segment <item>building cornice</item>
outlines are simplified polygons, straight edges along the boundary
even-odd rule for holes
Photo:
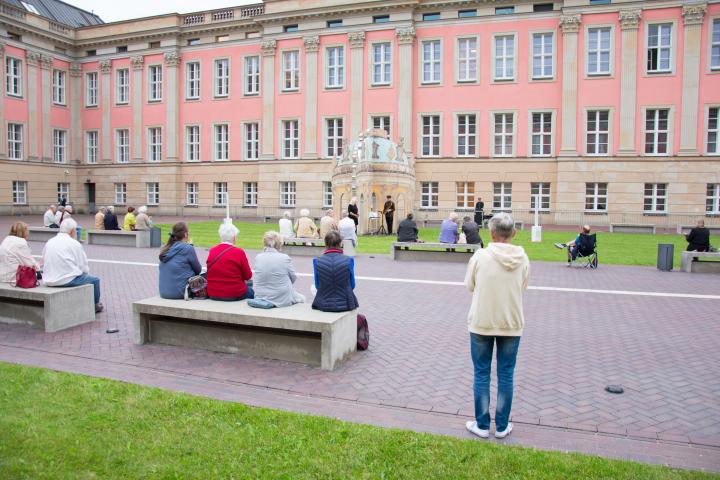
[[[261,43],[262,55],[265,56],[274,56],[276,52],[277,42],[273,39],[269,40],[266,40]]]
[[[581,14],[572,14],[570,15],[562,15],[560,18],[560,22],[559,26],[563,34],[578,33],[580,28],[581,20]]]
[[[407,26],[405,27],[400,27],[396,28],[396,35],[398,39],[398,44],[402,45],[403,44],[413,44],[416,34],[414,26]]]
[[[638,29],[641,17],[641,9],[633,9],[631,10],[619,10],[619,20],[620,26],[622,30],[631,30]]]
[[[365,40],[366,36],[364,31],[355,31],[357,32],[352,32],[348,34],[348,40],[351,48],[363,48],[365,44]]]
[[[311,53],[318,52],[320,43],[320,37],[316,35],[316,36],[305,37],[303,40],[305,51],[307,53]]]
[[[707,4],[700,4],[698,5],[684,5],[682,9],[682,14],[684,21],[684,25],[698,25],[702,24],[705,15],[707,11]]]
[[[392,10],[409,9],[417,8],[420,5],[419,0],[392,0],[379,4],[377,2],[367,3],[351,3],[344,5],[295,11],[261,15],[252,19],[259,25],[268,24],[291,23],[297,20],[326,17],[335,17],[339,15],[379,12],[387,12]]]
[[[142,70],[144,67],[144,56],[140,55],[135,56],[131,57],[131,61],[132,69],[135,70]]]
[[[180,63],[181,58],[179,52],[175,50],[171,51],[165,52],[164,57],[164,62],[167,67],[177,67]]]
[[[112,69],[112,61],[110,60],[100,60],[99,65],[100,69],[103,74],[110,74]]]

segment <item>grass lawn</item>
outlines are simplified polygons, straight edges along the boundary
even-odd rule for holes
[[[657,248],[658,243],[673,243],[675,247],[675,266],[680,266],[680,254],[687,246],[683,236],[664,234],[655,235],[647,234],[601,233],[597,237],[600,264],[615,264],[656,266]],[[567,242],[575,237],[575,233],[564,231],[543,231],[541,243],[530,243],[530,229],[517,233],[516,243],[526,248],[530,260],[566,262],[566,253],[556,249],[552,243]],[[234,222],[240,231],[238,243],[243,248],[256,250],[261,249],[263,232],[278,228],[276,224],[266,224],[243,222]],[[196,246],[209,247],[219,243],[217,232],[220,222],[216,221],[194,222],[189,224],[191,238]],[[393,235],[380,237],[372,236],[359,238],[358,253],[375,254],[389,254],[390,244],[395,238]],[[420,238],[429,241],[437,241],[440,228],[422,228],[420,232]],[[161,224],[164,240],[172,225]],[[489,232],[483,229],[482,236],[485,242],[489,242]]]
[[[568,454],[505,446],[492,442],[469,440],[352,424],[331,419],[251,407],[108,380],[0,363],[0,478],[102,479],[111,478],[275,478],[292,479],[315,478],[404,478],[555,479],[559,478],[680,479],[700,479],[719,478],[710,474],[605,459],[577,454]]]

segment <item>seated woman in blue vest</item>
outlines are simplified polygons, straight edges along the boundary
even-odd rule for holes
[[[349,311],[357,309],[359,305],[353,290],[355,286],[354,265],[354,259],[344,255],[340,246],[342,241],[339,232],[332,230],[324,238],[326,249],[321,256],[314,258],[313,263],[315,287],[317,291],[312,305],[312,309],[317,309],[322,311],[335,312]]]

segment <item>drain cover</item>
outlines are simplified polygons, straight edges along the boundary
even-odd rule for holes
[[[620,385],[607,385],[605,388],[606,391],[610,393],[616,394],[620,394],[624,393],[624,388]]]

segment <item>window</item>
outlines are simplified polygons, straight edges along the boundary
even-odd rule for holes
[[[514,65],[515,59],[514,55],[515,45],[515,35],[502,35],[494,37],[494,80],[499,81],[514,80]]]
[[[256,207],[258,199],[258,182],[244,182],[244,206],[249,207]]]
[[[611,72],[610,61],[611,63],[611,37],[612,29],[609,27],[600,27],[596,28],[588,28],[587,61],[587,71],[588,75],[609,75]]]
[[[259,124],[255,122],[244,124],[244,139],[245,143],[244,148],[245,156],[245,160],[257,160],[259,157]]]
[[[127,203],[127,190],[126,183],[115,183],[115,204],[123,205]]]
[[[66,163],[66,145],[67,133],[65,130],[53,129],[53,161],[56,163]]]
[[[422,121],[422,131],[421,135],[422,153],[423,156],[440,156],[440,115],[424,115],[421,117]]]
[[[86,50],[86,56],[95,56],[97,53],[98,52],[94,49],[90,49],[92,50]]]
[[[534,33],[532,37],[533,58],[532,67],[532,79],[546,79],[553,78],[554,74],[554,34],[546,31],[545,33]]]
[[[422,19],[424,21],[430,21],[439,20],[441,19],[441,15],[438,11],[433,13],[427,13],[423,14]]]
[[[198,183],[193,182],[189,183],[186,183],[186,206],[197,206],[198,204],[199,191],[199,187]]]
[[[85,103],[86,107],[93,107],[98,105],[98,72],[90,72],[85,75]]]
[[[117,69],[116,72],[116,86],[115,90],[116,94],[115,100],[116,104],[129,104],[129,69]]]
[[[605,110],[587,110],[586,137],[586,152],[590,155],[607,155],[609,152],[609,111]]]
[[[472,37],[470,38],[462,38],[458,39],[458,55],[457,78],[458,82],[473,82],[477,81],[477,37]]]
[[[438,208],[438,182],[421,182],[421,208]]]
[[[214,182],[214,206],[226,206],[228,203],[228,187],[226,182]]]
[[[157,162],[162,160],[162,129],[159,127],[152,127],[148,129],[148,136],[147,140],[148,148],[148,160],[153,162]]]
[[[96,164],[98,156],[98,131],[87,131],[85,134],[85,159],[86,163],[91,164]]]
[[[160,201],[160,192],[159,183],[155,182],[146,183],[146,187],[147,205],[158,205]]]
[[[607,191],[608,183],[586,183],[586,190],[585,211],[594,212],[607,212]]]
[[[148,43],[148,48],[152,49],[159,48],[160,48],[161,44],[161,42],[159,41],[153,41]]]
[[[70,183],[57,183],[57,201],[59,204],[64,202],[70,202]]]
[[[531,156],[548,156],[552,155],[552,112],[539,112],[537,113],[532,113],[531,130]]]
[[[258,95],[260,91],[260,62],[258,56],[245,57],[244,64],[245,62],[245,70],[244,95]]]
[[[230,40],[230,36],[228,35],[219,35],[215,37],[215,41],[218,43],[226,42]]]
[[[14,41],[21,42],[22,40],[22,36],[19,34],[14,32],[8,31],[7,32],[7,38]]]
[[[546,211],[546,212],[550,210],[550,183],[531,183],[531,197],[530,210],[535,211],[536,207],[536,203],[539,195],[539,210],[542,211]]]
[[[116,131],[116,163],[129,163],[129,130],[125,129],[120,129]]]
[[[458,18],[475,17],[477,16],[477,10],[475,9],[470,9],[466,10],[459,10],[458,13]]]
[[[215,134],[214,149],[215,154],[213,158],[217,161],[225,161],[229,160],[229,126],[225,124],[214,125],[214,136]]]
[[[440,40],[430,40],[428,41],[423,41],[421,45],[422,53],[422,84],[429,84],[440,83],[441,77],[441,45]]]
[[[187,39],[187,44],[188,46],[199,45],[200,43],[200,39],[198,38]]]
[[[493,182],[493,211],[507,211],[511,210],[512,204],[512,182]]]
[[[652,155],[668,155],[669,116],[669,109],[647,109],[645,116],[645,153]]]
[[[288,159],[299,158],[299,120],[284,120],[282,123],[282,157]]]
[[[283,31],[287,33],[292,32],[296,32],[299,30],[297,24],[293,24],[291,25],[287,25],[283,26]]]
[[[334,19],[336,20],[331,20],[327,21],[326,26],[327,24],[327,28],[339,28],[343,26],[343,21],[340,19]]]
[[[5,58],[6,76],[6,94],[14,96],[22,96],[22,64],[21,60],[9,56]]]
[[[287,181],[283,182],[280,182],[280,207],[295,207],[296,203],[296,183],[293,181]]]
[[[647,73],[666,73],[671,71],[672,33],[672,23],[664,23],[662,24],[649,24],[647,34]]]
[[[662,213],[666,212],[667,200],[667,184],[661,183],[646,183],[644,186],[644,212],[649,213]]]
[[[163,71],[161,65],[153,65],[149,67],[149,101],[162,101],[163,77]]]
[[[227,97],[229,94],[229,59],[219,59],[214,62],[215,71],[214,86],[214,97]]]
[[[514,123],[513,113],[496,113],[494,116],[494,156],[513,156],[513,151]]]
[[[187,160],[192,162],[196,161],[200,161],[200,127],[196,125],[191,126],[186,126],[186,156]]]
[[[323,208],[332,208],[333,204],[333,196],[332,183],[326,180],[323,184]]]
[[[514,6],[509,6],[507,7],[497,7],[495,10],[495,14],[498,15],[502,15],[513,14],[514,12]]]
[[[707,184],[706,203],[706,214],[715,214],[720,215],[720,183],[711,183]]]
[[[456,204],[457,208],[468,209],[474,207],[474,182],[456,182]]]
[[[19,2],[24,6],[26,10],[37,15],[41,15],[35,6],[24,1]]]
[[[476,153],[476,141],[477,123],[475,114],[461,114],[457,116],[457,155],[462,157],[469,156],[474,156]]]
[[[373,16],[373,23],[386,23],[390,21],[390,16],[388,15],[375,15],[377,16]]]
[[[719,118],[720,107],[712,107],[708,109],[707,138],[707,154],[720,154],[719,133],[720,135]]]
[[[295,91],[299,89],[300,75],[299,51],[296,50],[292,51],[287,51],[282,53],[283,63],[283,91]]]
[[[336,158],[342,156],[343,146],[343,118],[330,118],[326,120],[326,156],[330,158]]]
[[[611,2],[611,0],[590,0],[590,4],[610,4]]]
[[[200,80],[201,76],[200,69],[200,62],[188,62],[186,65],[186,99],[200,99]]]
[[[18,205],[23,205],[27,204],[27,181],[12,181],[12,190],[13,204]]]
[[[711,49],[711,55],[710,66],[712,70],[720,70],[720,17],[713,20],[712,26]]]
[[[553,11],[554,7],[555,6],[551,3],[545,3],[541,4],[534,4],[533,7],[533,12],[540,12]]]
[[[23,160],[24,154],[24,133],[22,124],[8,123],[7,126],[7,144],[8,158],[12,160]]]
[[[391,57],[392,53],[392,45],[388,42],[372,44],[372,86],[386,85],[390,85],[391,81],[392,69]]]
[[[53,70],[52,97],[54,103],[60,105],[65,105],[66,101],[66,72],[61,70]]]
[[[335,47],[330,47],[326,49],[327,60],[326,81],[326,88],[342,88],[344,85],[344,47],[340,46]]]
[[[385,130],[389,137],[390,136],[391,128],[391,120],[389,116],[371,116],[372,126],[373,129],[378,129]]]
[[[128,51],[128,47],[126,45],[124,46],[119,46],[116,48],[116,52],[119,53],[125,53]]]

